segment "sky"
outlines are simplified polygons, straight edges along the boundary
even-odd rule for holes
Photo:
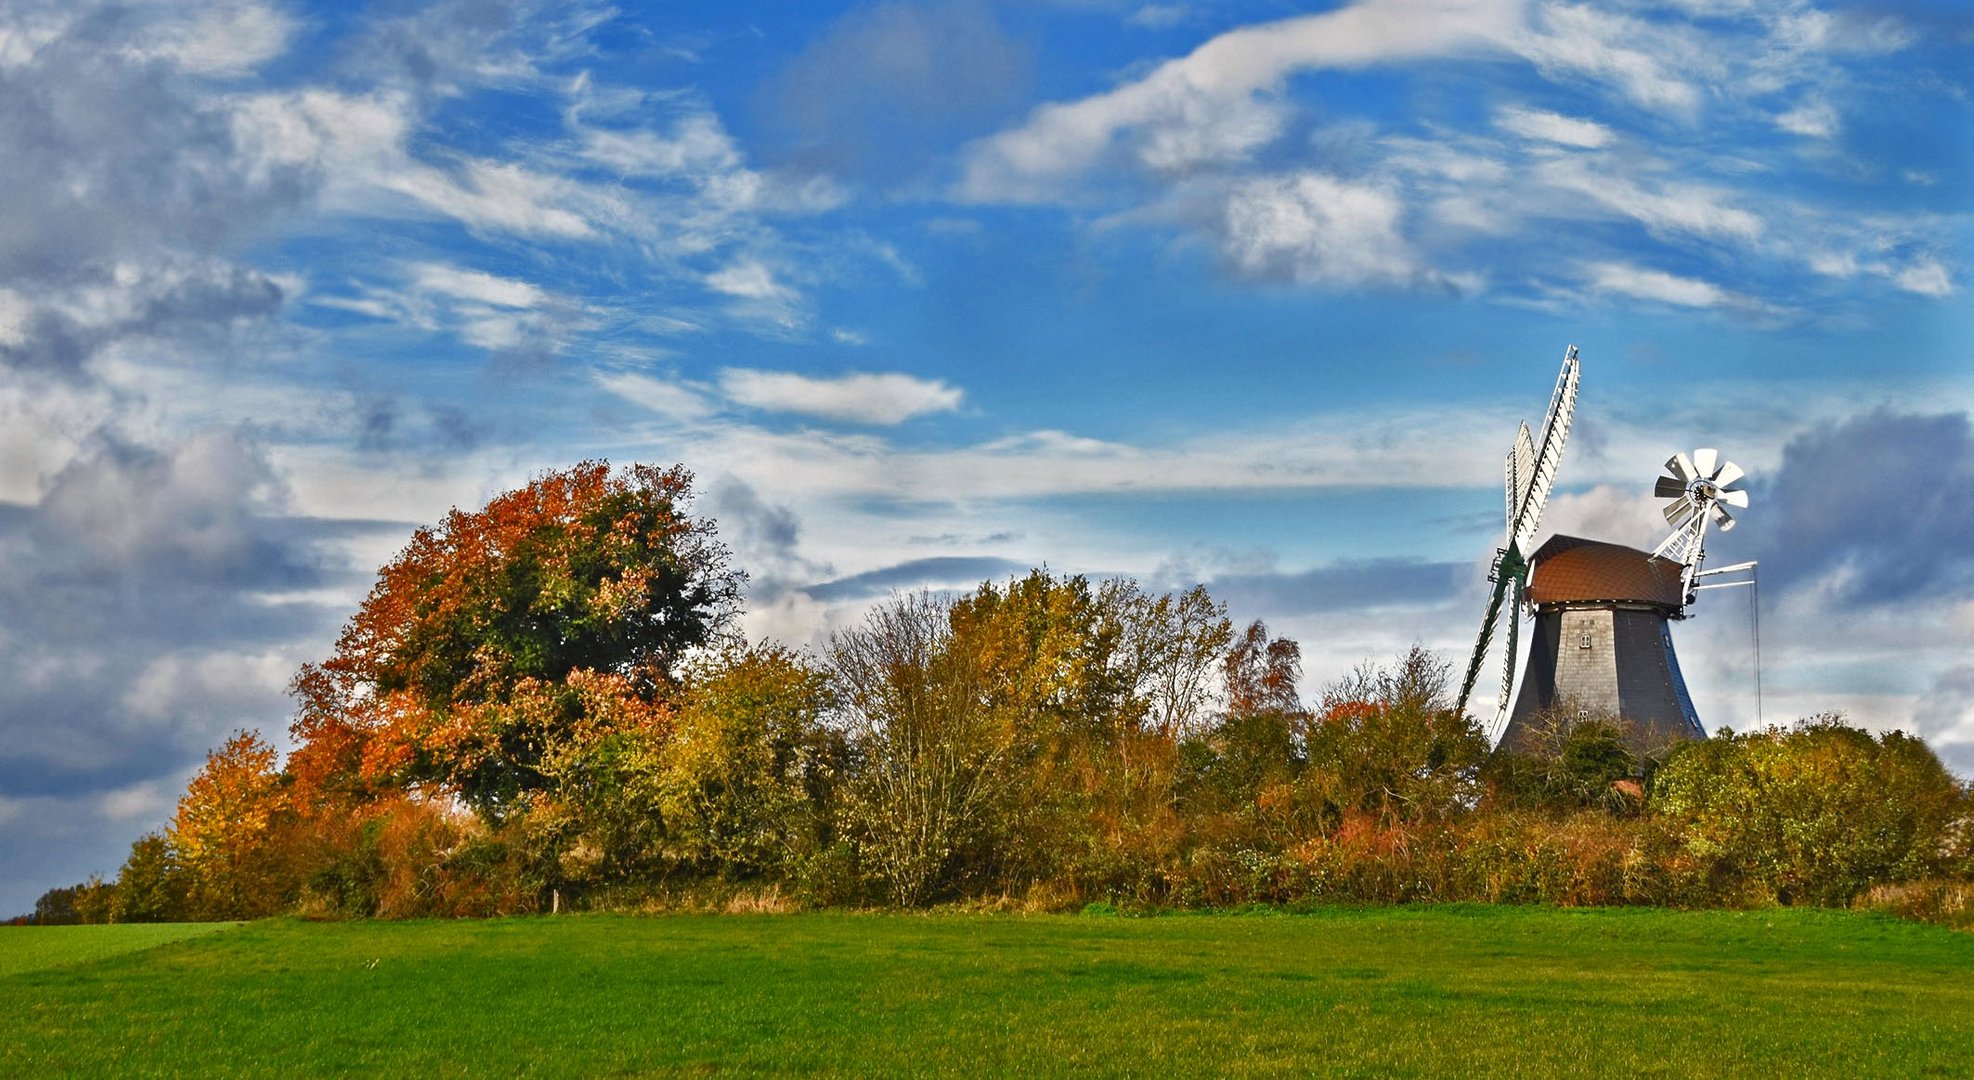
[[[1213,594],[1303,644],[1307,690],[1419,643],[1464,664],[1502,534],[1501,463],[1519,420],[1539,421],[1567,345],[1582,349],[1578,418],[1542,528],[1651,548],[1664,532],[1651,484],[1672,452],[1713,445],[1748,471],[1752,504],[1709,558],[1760,561],[1759,684],[1751,590],[1708,592],[1673,633],[1701,718],[1712,731],[1838,710],[1867,727],[1921,732],[1963,775],[1974,775],[1974,316],[1969,300],[1974,13],[1946,0],[1850,4],[1784,0],[1367,0],[1335,6],[1259,0],[922,0],[543,5],[495,0],[343,4],[9,0],[0,31],[0,914],[26,910],[45,888],[116,871],[133,838],[161,826],[205,752],[240,727],[284,743],[296,667],[324,657],[380,567],[420,525],[575,461],[684,463],[750,581],[748,632],[811,648],[896,590],[962,588],[1037,566]]]

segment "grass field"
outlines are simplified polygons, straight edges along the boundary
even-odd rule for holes
[[[1797,910],[1746,913],[1446,907],[1330,911],[1298,916],[1119,918],[834,914],[633,918],[590,916],[474,922],[258,923],[143,950],[0,975],[0,1074],[148,1072],[472,1074],[653,1072],[980,1073],[1519,1075],[1646,1073],[1662,1075],[1966,1075],[1974,1065],[1974,936],[1872,916]],[[11,953],[47,929],[0,930],[0,959]]]
[[[30,971],[78,964],[142,950],[211,933],[238,924],[228,923],[166,924],[99,926],[66,926],[23,928],[0,928],[0,978]]]

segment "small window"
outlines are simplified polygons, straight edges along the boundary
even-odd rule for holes
[[[1585,632],[1580,635],[1579,648],[1586,650],[1592,648],[1592,636],[1589,632]]]

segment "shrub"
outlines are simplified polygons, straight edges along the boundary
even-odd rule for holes
[[[1872,885],[1912,881],[1951,869],[1956,833],[1968,810],[1962,788],[1921,740],[1895,731],[1875,736],[1829,715],[1811,718],[1790,729],[1773,728],[1748,734],[1724,733],[1676,752],[1655,778],[1650,802],[1689,857],[1724,865],[1780,902],[1846,905]]]

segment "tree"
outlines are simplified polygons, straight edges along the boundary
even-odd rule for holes
[[[1007,792],[1019,755],[1012,731],[987,708],[984,672],[991,664],[954,633],[948,606],[925,592],[895,597],[871,612],[862,625],[831,636],[830,665],[838,684],[840,713],[859,761],[855,778],[845,795],[846,825],[872,871],[899,906],[916,905],[956,886],[970,865],[977,869],[990,853],[996,805]]]
[[[187,917],[188,887],[187,875],[167,837],[157,833],[148,833],[135,842],[116,880],[112,920],[119,923],[176,921]]]
[[[1286,637],[1271,638],[1264,622],[1255,619],[1233,642],[1220,662],[1225,709],[1216,726],[1185,742],[1186,775],[1182,787],[1189,810],[1202,819],[1214,813],[1252,824],[1265,791],[1291,782],[1303,764],[1298,753],[1297,734],[1307,720],[1296,688],[1301,675],[1300,644]]]
[[[30,921],[38,925],[73,925],[82,921],[77,905],[78,895],[92,886],[88,882],[73,886],[52,888],[46,891],[37,899]]]
[[[275,913],[293,899],[283,871],[285,850],[275,835],[288,806],[282,777],[275,767],[279,754],[254,732],[238,731],[210,755],[181,798],[167,833],[168,844],[184,872],[191,911],[201,919],[251,918]]]
[[[804,657],[776,645],[730,649],[690,665],[671,737],[659,748],[649,772],[653,803],[664,824],[666,855],[680,864],[723,875],[751,876],[784,872],[828,841],[829,798],[843,756],[839,740],[821,722],[831,700],[827,672]]]
[[[1970,808],[1961,787],[1922,740],[1900,732],[1870,733],[1844,723],[1840,715],[1824,713],[1789,729],[1774,728],[1745,734],[1726,733],[1681,747],[1655,775],[1650,805],[1676,833],[1687,855],[1715,864],[1765,890],[1781,903],[1847,904],[1870,885],[1921,878],[1947,869],[1955,834],[1970,827]]]
[[[1297,689],[1301,674],[1300,645],[1291,638],[1271,638],[1263,621],[1255,620],[1246,629],[1225,656],[1222,666],[1227,698],[1227,713],[1232,716],[1250,716],[1271,713],[1294,714],[1302,711]]]
[[[1337,811],[1367,813],[1386,824],[1441,819],[1472,804],[1476,796],[1476,774],[1489,749],[1485,738],[1471,720],[1452,709],[1447,693],[1451,670],[1448,664],[1417,645],[1390,666],[1364,665],[1327,689],[1320,706],[1301,733],[1308,761],[1304,785],[1312,785]]]
[[[678,664],[693,649],[722,641],[738,614],[744,575],[733,569],[710,520],[690,517],[691,473],[642,465],[614,472],[606,462],[586,462],[497,497],[475,514],[454,509],[436,528],[422,528],[389,564],[323,664],[306,666],[297,678],[296,779],[311,798],[373,785],[439,784],[494,821],[548,784],[541,766],[554,732],[581,719],[576,712],[614,693],[627,714],[657,701],[674,688]],[[580,693],[558,693],[578,672],[595,676]]]
[[[1583,715],[1573,706],[1549,710],[1529,718],[1527,743],[1518,751],[1498,749],[1483,768],[1491,799],[1503,805],[1558,810],[1600,808],[1616,813],[1630,813],[1642,809],[1636,780],[1656,759],[1641,758],[1630,749],[1635,740],[1634,724],[1612,715]]]

